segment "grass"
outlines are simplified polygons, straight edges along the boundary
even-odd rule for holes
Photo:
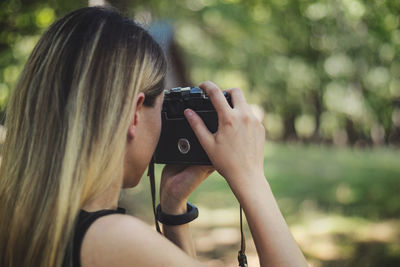
[[[265,173],[281,209],[294,235],[304,252],[311,266],[400,266],[400,150],[383,148],[357,150],[348,148],[326,147],[322,146],[267,143],[265,147]],[[199,256],[205,260],[214,260],[215,266],[236,265],[234,260],[239,238],[231,238],[231,243],[216,238],[238,227],[238,204],[224,179],[217,174],[213,174],[190,196],[190,201],[199,206],[201,216],[194,226],[194,237],[199,240],[196,244],[200,251]],[[140,183],[139,187],[127,193],[126,201],[132,212],[148,221],[152,221],[149,204],[142,205],[143,202],[150,203],[148,184],[147,180]],[[251,265],[257,265],[255,251],[250,245],[249,252]],[[157,166],[156,175],[160,177],[161,167]],[[219,235],[218,228],[222,231]]]

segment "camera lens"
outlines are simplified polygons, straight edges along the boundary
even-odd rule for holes
[[[180,138],[182,139],[179,139],[178,143],[178,147],[179,151],[183,154],[187,154],[190,150],[190,145],[189,141],[185,138]]]

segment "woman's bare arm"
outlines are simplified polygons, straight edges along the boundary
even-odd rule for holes
[[[261,266],[307,266],[304,256],[292,236],[278,207],[264,175],[264,155],[265,129],[252,113],[240,89],[236,88],[228,90],[232,99],[233,109],[228,103],[219,88],[211,82],[204,82],[200,86],[209,96],[218,114],[218,132],[211,134],[199,116],[193,110],[186,110],[185,115],[201,144],[207,153],[216,170],[226,179],[235,195],[244,209],[258,253]]]
[[[188,255],[168,240],[146,224],[135,218],[127,215],[114,214],[99,218],[91,225],[82,242],[81,255],[81,267],[107,267],[111,266],[122,267],[144,266],[148,267],[173,266],[186,266],[191,267],[206,266]]]
[[[179,247],[186,253],[193,258],[196,258],[196,252],[190,228],[190,223],[174,226],[163,225],[163,232],[166,238],[167,238],[172,242]],[[163,212],[173,215],[177,215],[186,213],[186,202],[180,207],[167,207],[167,205],[164,205]]]
[[[164,213],[175,215],[186,213],[187,206],[186,204],[189,196],[214,170],[213,166],[192,166],[170,165],[166,165],[163,170],[161,179],[160,192],[160,196],[161,208]],[[163,225],[163,232],[166,237],[184,251],[191,257],[196,258],[196,253],[190,229],[190,223],[182,225],[174,226]]]
[[[238,189],[233,187],[232,189],[243,208],[256,246],[261,266],[307,266],[306,260],[294,239],[282,215],[267,181],[264,176],[251,179],[252,182],[244,188]],[[242,179],[248,179],[248,177],[242,177]]]

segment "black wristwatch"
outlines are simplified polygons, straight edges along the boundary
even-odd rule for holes
[[[178,215],[174,215],[168,214],[162,212],[161,205],[159,204],[156,209],[156,219],[160,222],[165,225],[182,225],[190,222],[197,218],[199,213],[197,207],[187,202],[187,212],[183,214]]]

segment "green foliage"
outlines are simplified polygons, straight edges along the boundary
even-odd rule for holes
[[[53,1],[38,1],[16,0],[7,0],[0,3],[0,111],[3,112],[10,92],[16,83],[20,72],[22,68],[38,39],[40,34],[58,17],[76,8],[82,7],[82,2],[77,0],[67,1],[51,0]]]
[[[147,1],[110,0],[109,3],[145,24],[164,18],[175,26],[175,40],[183,49],[186,62],[195,83],[205,80],[213,80],[223,88],[236,87],[242,88],[251,102],[262,106],[266,113],[266,127],[270,138],[281,139],[300,138],[305,140],[333,142],[339,144],[354,143],[360,140],[376,144],[400,142],[400,120],[397,115],[400,111],[400,65],[399,61],[400,47],[399,13],[400,2],[396,0],[324,0],[316,1],[282,0],[260,1],[223,0]],[[9,92],[13,87],[23,64],[41,32],[56,18],[71,10],[87,5],[86,1],[63,1],[59,0],[41,1],[5,0],[0,7],[0,110],[4,108]]]
[[[176,40],[184,49],[194,82],[213,80],[224,88],[238,86],[245,90],[252,101],[263,106],[268,116],[273,116],[275,123],[282,124],[284,137],[289,137],[296,133],[298,137],[331,140],[341,132],[351,142],[361,139],[376,143],[395,141],[400,126],[392,120],[392,115],[399,110],[400,88],[399,76],[400,66],[398,59],[400,51],[400,41],[399,20],[400,2],[394,1],[327,0],[317,1],[300,1],[296,0],[274,1],[217,1],[207,0],[198,1],[188,0],[168,4],[152,1],[146,8],[158,17],[171,19],[176,27]],[[133,6],[131,14],[136,14],[139,19],[142,11]],[[300,123],[306,117],[309,123]]]

